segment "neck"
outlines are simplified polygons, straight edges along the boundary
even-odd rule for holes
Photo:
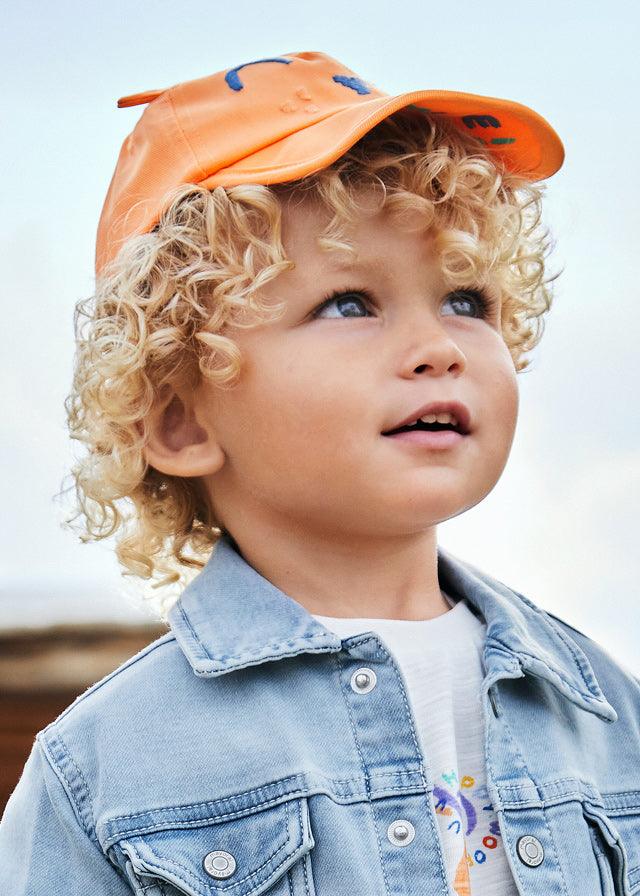
[[[437,547],[435,526],[419,534],[372,540],[369,536],[359,541],[352,537],[322,535],[314,538],[308,530],[298,536],[289,529],[283,532],[272,526],[266,535],[244,531],[230,533],[244,559],[266,579],[313,614],[336,617],[418,620],[430,619],[448,612],[450,606],[440,588],[437,572]]]

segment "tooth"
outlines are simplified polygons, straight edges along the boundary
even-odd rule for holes
[[[437,422],[443,424],[448,424],[456,426],[458,422],[455,416],[447,412],[445,413],[425,415],[420,418],[421,421],[427,423],[433,423]]]

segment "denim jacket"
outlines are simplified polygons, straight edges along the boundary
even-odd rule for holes
[[[385,642],[372,631],[341,639],[252,568],[229,536],[222,537],[205,566],[169,611],[170,630],[77,698],[57,719],[40,731],[0,825],[0,892],[5,896],[267,896],[449,896],[435,810],[429,757],[421,753],[403,676]],[[438,578],[443,591],[467,603],[486,623],[481,715],[484,720],[488,790],[518,891],[523,896],[629,896],[640,893],[640,681],[593,640],[498,581],[438,547]],[[408,845],[392,835],[397,820],[410,820],[416,833]],[[362,690],[356,671],[375,671],[375,687]]]

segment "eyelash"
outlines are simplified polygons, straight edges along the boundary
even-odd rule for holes
[[[495,312],[497,302],[494,298],[481,290],[471,289],[461,289],[450,292],[446,297],[455,296],[471,296],[477,304],[480,311],[479,319],[485,320],[492,317],[494,310]],[[315,309],[312,316],[315,318],[323,308],[332,302],[345,296],[353,294],[362,296],[370,306],[375,306],[375,302],[373,296],[370,291],[365,288],[360,288],[356,289],[348,289],[336,290],[328,294]]]
[[[369,305],[375,305],[373,297],[370,291],[365,288],[355,289],[346,288],[348,289],[335,290],[327,294],[313,313],[314,316],[318,314],[325,306],[338,299],[344,296],[354,294],[364,297]]]

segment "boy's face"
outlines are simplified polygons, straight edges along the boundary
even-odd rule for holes
[[[329,216],[307,202],[283,208],[283,243],[296,268],[277,277],[260,294],[275,301],[286,300],[288,310],[280,320],[247,329],[226,329],[239,346],[245,361],[238,384],[227,392],[205,383],[194,394],[193,413],[202,430],[198,442],[182,453],[193,462],[191,474],[183,465],[181,475],[203,474],[220,522],[231,532],[249,518],[260,527],[281,526],[304,535],[374,538],[418,533],[477,504],[493,489],[505,466],[514,435],[518,408],[518,392],[513,362],[500,333],[499,294],[493,293],[497,305],[486,320],[475,302],[457,302],[445,282],[431,236],[402,230],[383,212],[371,218],[362,217],[351,234],[358,252],[358,268],[343,269],[344,254],[322,250],[316,241]],[[471,432],[451,448],[436,450],[382,435],[428,402],[452,399],[466,404],[471,416]],[[334,290],[350,293],[319,310],[324,298]],[[371,294],[372,305],[357,291],[365,289]]]

